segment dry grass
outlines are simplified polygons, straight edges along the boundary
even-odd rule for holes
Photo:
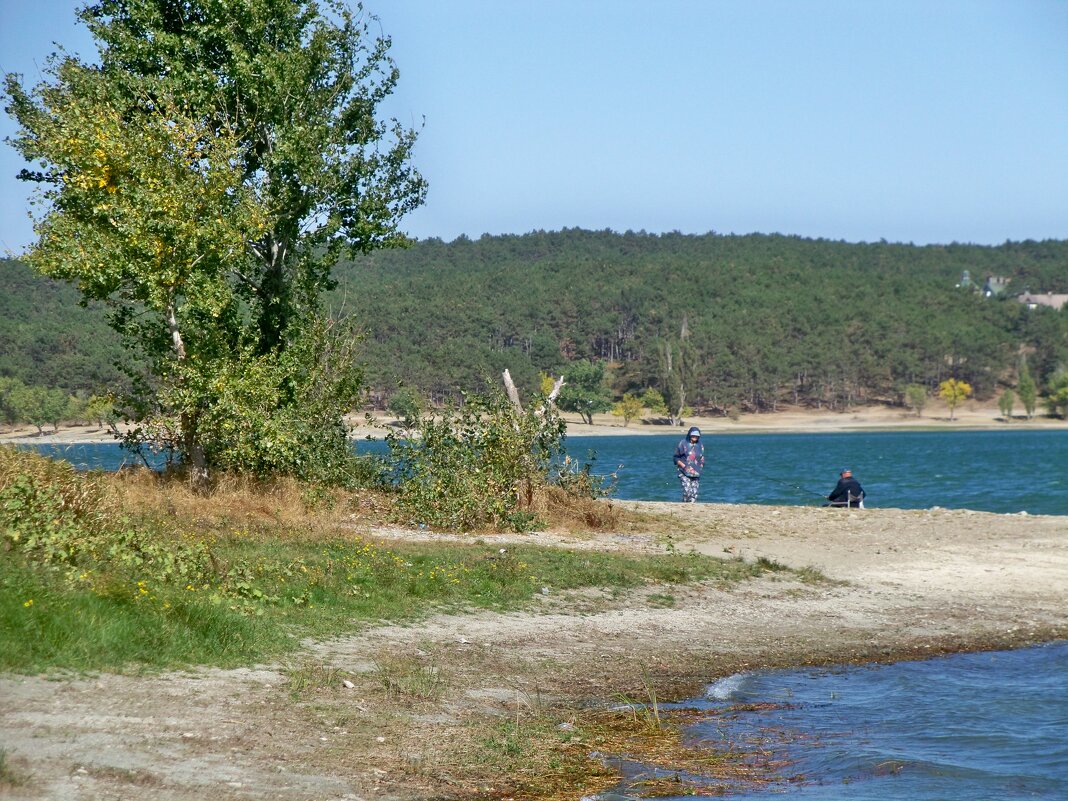
[[[23,787],[29,782],[29,774],[24,768],[25,760],[9,758],[8,752],[0,747],[0,789],[7,788],[11,789]]]
[[[432,659],[425,659],[395,655],[381,656],[374,661],[375,674],[388,699],[395,700],[406,700],[426,702],[435,702],[442,699],[449,687],[449,677],[445,670]]]
[[[533,494],[529,510],[545,521],[554,529],[586,530],[599,531],[617,528],[625,514],[610,500],[573,496],[558,486],[544,486],[537,489]]]
[[[315,531],[327,535],[356,524],[379,525],[395,523],[398,516],[392,498],[386,493],[373,490],[356,491],[311,485],[285,476],[267,481],[228,475],[216,477],[208,494],[197,494],[181,476],[157,473],[146,469],[130,469],[103,477],[103,482],[127,511],[154,517],[175,518],[213,527],[236,526],[274,529],[274,536],[285,530]],[[610,500],[574,497],[558,487],[546,486],[534,491],[528,510],[543,520],[554,530],[601,531],[637,525],[646,516],[621,508]]]
[[[208,494],[198,494],[180,477],[137,468],[108,476],[107,480],[115,487],[126,510],[150,516],[175,518],[209,526],[235,526],[271,529],[272,536],[295,530],[336,533],[338,526],[361,522],[378,522],[389,517],[392,506],[390,498],[382,493],[366,490],[358,492],[312,485],[285,477],[268,480],[257,480],[239,476],[223,475],[215,479]]]

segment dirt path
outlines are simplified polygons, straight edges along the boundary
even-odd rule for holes
[[[382,627],[325,642],[311,642],[287,664],[235,671],[206,670],[149,677],[105,675],[85,680],[0,677],[0,745],[20,783],[0,788],[10,798],[171,800],[429,798],[472,789],[450,742],[473,715],[518,713],[537,704],[565,710],[568,704],[611,698],[634,687],[641,674],[692,692],[718,676],[758,666],[880,659],[1068,637],[1068,518],[947,511],[870,510],[861,512],[784,507],[662,504],[631,504],[644,512],[673,516],[674,548],[722,556],[760,557],[794,568],[815,568],[833,581],[807,584],[788,572],[731,587],[654,588],[620,597],[594,592],[563,598],[551,592],[527,613],[439,616],[417,625]],[[614,534],[590,539],[544,534],[518,539],[555,546],[651,551],[666,547],[653,536]],[[405,697],[388,689],[404,680],[420,683]],[[415,538],[416,532],[382,529],[381,538]],[[308,691],[293,694],[296,682],[308,683]]]

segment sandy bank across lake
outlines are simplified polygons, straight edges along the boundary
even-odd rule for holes
[[[681,435],[686,426],[696,425],[709,435],[765,433],[803,433],[887,430],[1010,430],[1023,429],[1068,430],[1068,421],[1039,415],[1029,420],[1019,414],[1011,421],[1005,421],[996,407],[970,402],[958,407],[951,421],[948,409],[933,401],[922,417],[897,409],[881,406],[861,407],[841,412],[822,410],[798,409],[756,414],[741,414],[737,418],[696,416],[685,419],[683,428],[647,419],[624,425],[621,419],[610,414],[594,415],[594,425],[589,425],[573,414],[564,414],[568,434],[576,436]],[[61,426],[57,432],[47,429],[40,435],[34,427],[0,428],[0,443],[65,445],[114,442],[115,438],[109,430],[95,426]],[[394,421],[387,415],[378,412],[375,425],[368,427],[363,416],[354,416],[350,422],[352,438],[383,438]]]
[[[480,718],[520,718],[536,704],[567,722],[569,711],[591,703],[613,703],[649,678],[666,692],[699,693],[703,683],[734,672],[762,667],[922,657],[959,650],[1008,647],[1068,637],[1068,517],[1003,515],[957,510],[844,510],[711,504],[625,503],[648,521],[648,528],[581,536],[562,532],[482,537],[487,548],[510,548],[512,543],[639,553],[698,552],[722,557],[763,558],[791,568],[817,570],[828,580],[812,582],[786,571],[734,585],[653,586],[625,593],[557,593],[549,577],[535,609],[510,613],[440,614],[415,625],[373,627],[306,644],[290,662],[316,665],[335,677],[310,700],[293,699],[284,664],[237,670],[199,670],[152,676],[110,675],[53,680],[13,676],[0,677],[0,738],[11,762],[32,777],[20,798],[104,799],[136,796],[141,801],[191,801],[210,797],[254,801],[280,799],[440,798],[465,791],[450,744]],[[381,692],[376,666],[392,659],[408,659],[449,677],[442,697],[422,704],[404,704]],[[450,538],[421,531],[379,528],[352,532],[384,542]]]

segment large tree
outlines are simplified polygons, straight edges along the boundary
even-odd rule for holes
[[[295,409],[319,401],[309,417],[337,418],[359,389],[350,349],[322,319],[321,295],[334,286],[330,272],[337,257],[405,243],[399,219],[423,200],[426,184],[409,163],[416,134],[380,117],[379,105],[394,89],[399,74],[388,55],[389,39],[370,33],[372,18],[332,0],[321,4],[299,0],[102,0],[77,12],[98,43],[98,66],[61,52],[50,59],[46,82],[28,89],[15,74],[4,79],[10,112],[21,126],[13,144],[41,169],[23,171],[20,177],[39,183],[38,240],[27,258],[46,275],[76,280],[86,298],[102,299],[112,306],[111,321],[149,368],[132,408],[139,436],[174,449],[201,477],[210,464],[299,471],[305,461],[292,446],[282,448],[292,459],[251,458],[251,440],[281,436]],[[331,432],[336,445],[340,428],[323,418],[311,430]],[[220,425],[235,416],[248,418],[246,425]]]

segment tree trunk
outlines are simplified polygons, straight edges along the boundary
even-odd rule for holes
[[[185,453],[190,468],[189,479],[191,487],[196,494],[206,494],[209,487],[209,471],[207,465],[205,450],[197,430],[197,424],[193,415],[182,415],[182,429]]]
[[[204,447],[198,431],[196,414],[184,411],[180,417],[184,454],[190,468],[190,485],[197,494],[206,494],[209,483],[209,475]],[[186,360],[186,351],[177,320],[175,309],[173,303],[168,306],[168,324],[176,357],[180,361]]]
[[[507,396],[511,402],[517,409],[518,411],[523,412],[523,407],[516,387],[515,386],[509,370],[505,369],[503,373],[503,381],[505,385]]]

